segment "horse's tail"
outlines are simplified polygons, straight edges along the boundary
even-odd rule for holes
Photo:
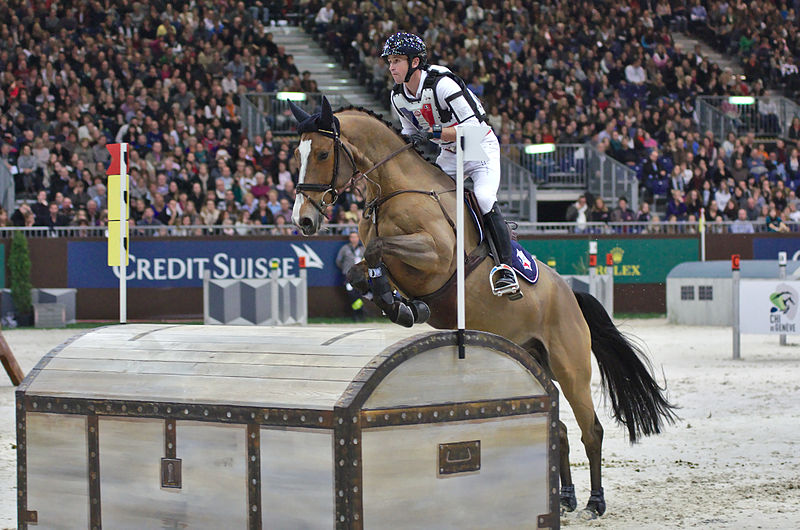
[[[650,363],[643,351],[618,330],[600,302],[593,296],[587,293],[574,292],[583,315],[589,326],[591,337],[591,348],[595,355],[601,376],[601,383],[611,400],[614,418],[628,429],[630,442],[635,442],[641,436],[661,433],[664,422],[674,423],[676,416],[674,412],[675,406],[668,401],[664,394],[665,388],[660,387],[653,377]]]

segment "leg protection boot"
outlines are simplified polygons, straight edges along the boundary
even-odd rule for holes
[[[385,267],[382,263],[379,267],[369,269],[369,273],[373,300],[379,308],[383,310],[392,322],[399,324],[405,327],[411,327],[414,323],[415,319],[412,311],[390,286]]]

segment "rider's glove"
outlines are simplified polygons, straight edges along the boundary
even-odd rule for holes
[[[407,137],[409,142],[413,144],[415,148],[424,147],[432,136],[431,132],[414,131]]]

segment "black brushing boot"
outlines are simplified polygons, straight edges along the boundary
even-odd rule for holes
[[[387,277],[385,266],[381,265],[378,267],[369,269],[369,273],[373,300],[384,313],[389,317],[391,321],[405,327],[410,327],[415,323],[415,318],[411,308],[393,291]]]

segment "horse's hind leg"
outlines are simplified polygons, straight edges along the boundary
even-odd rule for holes
[[[560,504],[562,508],[562,513],[575,511],[577,504],[574,485],[572,481],[569,457],[570,450],[566,424],[559,420],[559,430],[560,456],[559,460],[560,466],[559,470],[561,487],[560,496]],[[526,342],[523,346],[545,371],[551,380],[556,380],[551,368],[549,356],[543,345],[539,340],[534,338]]]
[[[562,512],[573,512],[577,506],[577,499],[575,493],[574,485],[572,481],[569,458],[569,444],[566,425],[559,420],[560,461],[560,478],[561,482],[560,501]]]
[[[601,467],[603,429],[596,416],[591,394],[591,376],[590,343],[587,329],[585,337],[583,333],[562,333],[558,344],[551,345],[551,364],[553,372],[560,385],[564,395],[571,407],[582,434],[581,440],[584,445],[590,468],[591,488],[591,495],[584,512],[589,516],[596,517],[605,513],[606,505],[602,488]]]

